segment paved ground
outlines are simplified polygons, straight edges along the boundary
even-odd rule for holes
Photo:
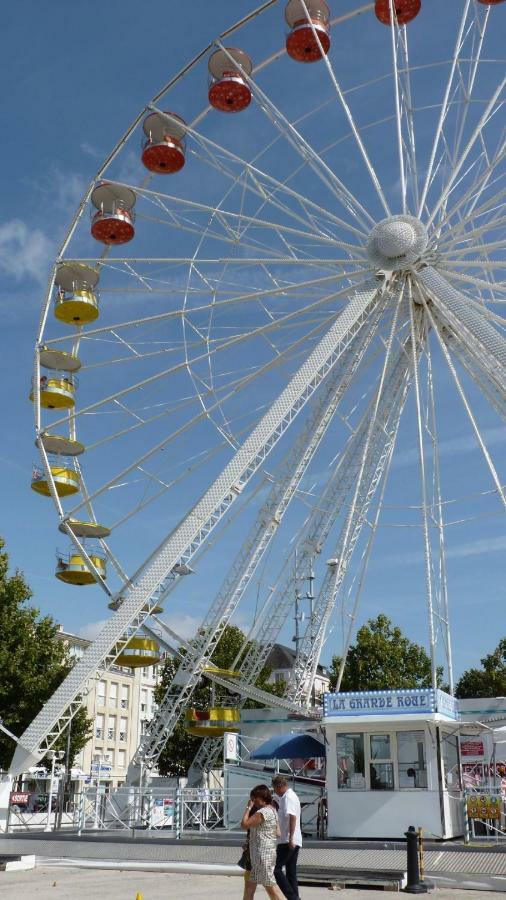
[[[41,867],[27,872],[14,872],[0,873],[0,896],[6,900],[34,897],[38,900],[89,900],[94,897],[103,900],[136,900],[136,893],[142,893],[142,900],[207,900],[207,898],[223,900],[242,900],[242,884],[239,878],[214,876],[210,883],[209,876],[99,871],[88,871],[80,869],[55,869],[47,867]],[[466,900],[504,899],[504,894],[493,892],[484,893],[472,890],[444,889],[433,892],[434,900],[456,900],[461,897]],[[378,900],[378,891],[348,890],[338,892],[339,900]],[[301,900],[325,900],[335,895],[325,888],[305,887],[301,889]],[[258,890],[257,897],[267,897],[264,891]],[[393,894],[383,894],[387,898]]]

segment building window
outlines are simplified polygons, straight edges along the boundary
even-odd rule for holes
[[[283,672],[276,672],[274,676],[275,683],[280,684],[278,683],[285,682],[285,676]]]
[[[121,749],[119,750],[118,751],[118,759],[117,764],[119,768],[126,768],[126,751]]]
[[[99,681],[97,688],[97,701],[99,705],[103,706],[105,705],[106,689],[106,683],[103,681]]]
[[[142,677],[144,678],[148,678],[149,676],[149,670],[147,667],[143,667],[142,670]]]
[[[141,692],[141,696],[140,709],[141,713],[143,713],[147,712],[147,690],[142,688]]]
[[[110,683],[109,688],[109,706],[114,708],[117,706],[117,702],[118,684],[116,683]]]
[[[337,734],[337,751],[338,785],[338,789],[359,790],[365,790],[364,738],[364,734],[360,733]]]
[[[370,790],[394,790],[394,770],[391,749],[391,736],[388,734],[374,734],[370,736]]]
[[[120,701],[122,709],[127,709],[129,705],[129,689],[128,685],[122,685],[121,688],[121,701]]]
[[[424,731],[400,731],[396,733],[397,745],[397,753],[399,788],[427,788],[427,776]]]
[[[126,742],[127,738],[127,727],[128,721],[125,717],[121,717],[120,721],[119,740],[125,742]]]
[[[103,738],[104,730],[104,716],[101,714],[97,714],[95,722],[95,737],[101,739]]]
[[[109,765],[113,767],[114,767],[115,753],[114,749],[112,748],[108,748],[106,754],[104,754],[104,761]]]
[[[109,716],[108,719],[107,740],[115,740],[116,724],[116,716]]]

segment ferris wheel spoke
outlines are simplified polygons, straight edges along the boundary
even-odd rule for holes
[[[418,218],[422,215],[431,181],[434,164],[445,121],[448,114],[450,97],[460,54],[467,20],[471,3],[471,0],[465,0],[465,4],[457,35],[449,76],[446,86],[438,123],[436,129],[424,184],[421,195],[418,210]]]
[[[103,493],[107,491],[157,452],[178,438],[196,424],[204,419],[223,402],[223,397],[206,408],[191,419],[179,427],[170,434],[164,436],[162,440],[125,468],[115,476],[93,492],[89,499],[94,500]],[[280,354],[245,379],[241,387],[268,371],[274,366],[280,365],[284,358],[284,354]],[[298,339],[290,348],[291,352],[295,346],[302,344],[306,345],[311,332]],[[74,516],[84,504],[80,503],[72,509],[69,515]],[[237,384],[230,390],[228,397],[236,395],[239,388]],[[143,423],[137,423],[131,430],[140,427]],[[317,331],[321,330],[321,323],[313,330]],[[334,321],[336,316],[331,316],[329,321]]]
[[[454,691],[453,664],[446,565],[444,506],[442,493],[438,429],[434,383],[434,369],[433,365],[431,343],[427,329],[427,320],[425,320],[426,331],[424,342],[427,360],[427,420],[426,429],[432,448],[433,489],[431,518],[437,531],[438,565],[433,574],[439,585],[439,589],[436,595],[436,603],[438,610],[438,617],[444,642],[449,686],[452,696]]]
[[[506,292],[506,283],[498,282],[495,281],[492,286],[489,282],[471,275],[460,274],[459,272],[446,269],[439,265],[438,270],[441,274],[447,277],[451,280],[455,280],[462,283],[475,285],[477,288],[502,294]],[[496,300],[492,297],[486,301],[490,303],[499,303],[504,301],[500,300]]]
[[[465,205],[467,201],[476,199],[477,202],[485,189],[492,189],[496,183],[500,181],[505,176],[501,175],[491,181],[491,177],[495,172],[498,166],[506,157],[506,141],[502,140],[489,166],[479,175],[474,183],[467,189],[450,209],[446,211],[443,217],[438,224],[440,228],[445,225],[449,228],[449,224],[453,216]],[[495,194],[487,201],[494,204],[496,201]]]
[[[118,322],[100,327],[87,329],[85,338],[95,337],[102,334],[127,328],[137,328],[142,325],[151,325],[171,319],[178,319],[222,308],[229,308],[237,304],[256,302],[260,299],[264,300],[268,297],[273,297],[288,291],[295,292],[330,284],[334,281],[348,278],[363,277],[373,270],[369,269],[361,269],[357,272],[353,270],[341,272],[315,279],[310,279],[278,288],[271,288],[261,291],[250,292],[190,308],[185,307],[156,314]],[[45,344],[51,346],[67,342],[73,338],[74,334],[67,334],[60,337],[48,339]],[[294,315],[302,314],[312,307],[301,307]],[[345,291],[332,295],[336,297],[345,295]],[[331,261],[327,261],[327,265],[331,266]]]
[[[418,453],[420,472],[421,508],[424,545],[425,579],[428,614],[432,688],[437,690],[436,640],[434,622],[434,604],[432,574],[432,552],[429,523],[429,511],[425,459],[425,448],[421,393],[419,381],[419,347],[421,350],[421,331],[423,324],[415,319],[412,284],[410,279],[408,284],[411,333],[412,369],[416,408],[418,445]]]
[[[390,210],[380,183],[364,144],[350,107],[336,75],[330,60],[324,50],[321,43],[320,37],[316,29],[313,21],[309,13],[305,0],[300,0],[302,7],[305,12],[307,20],[310,24],[314,39],[319,49],[322,61],[326,69],[332,84],[347,119],[356,143],[373,185],[387,216],[390,215]]]
[[[355,225],[342,219],[334,214],[329,209],[318,204],[293,189],[284,181],[280,181],[273,176],[260,169],[251,162],[247,162],[236,154],[205,136],[194,128],[189,127],[187,132],[199,145],[212,154],[215,166],[235,183],[238,177],[224,167],[224,162],[218,160],[214,154],[219,154],[231,164],[237,165],[241,173],[245,172],[249,176],[245,183],[250,191],[256,183],[256,192],[260,199],[275,203],[273,192],[284,195],[312,209],[318,217],[323,217],[332,223],[363,238],[367,238],[371,217],[362,209],[362,217],[358,216],[353,206],[344,203],[346,211],[356,219],[358,224]],[[299,151],[299,155],[303,155],[304,162],[312,161],[311,169],[316,163],[313,157],[320,158],[312,150],[308,157]],[[284,212],[289,214],[289,208],[283,203],[282,208]],[[341,194],[345,196],[346,188],[341,184]],[[281,137],[285,136],[285,131],[279,128]],[[337,177],[328,169],[333,179]],[[156,108],[157,113],[162,111]],[[290,126],[297,134],[296,129]],[[353,199],[350,194],[349,201]]]
[[[482,52],[488,22],[491,9],[487,6],[484,11],[483,24],[480,20],[479,10],[476,8],[473,26],[473,39],[471,51],[471,61],[467,83],[463,88],[463,108],[461,105],[461,120],[459,125],[455,144],[454,157],[454,161],[457,159],[461,146],[474,89]],[[476,50],[474,46],[476,42]]]
[[[401,29],[397,23],[393,0],[389,0],[390,6],[390,15],[391,23],[390,28],[392,51],[393,74],[395,98],[396,124],[399,165],[399,172],[403,213],[407,213],[407,186],[404,153],[401,101],[401,91],[398,61],[398,42]]]
[[[408,29],[404,26],[398,29],[398,39],[401,57],[401,66],[399,72],[399,84],[406,122],[407,137],[406,146],[407,161],[411,177],[412,199],[415,211],[418,207],[420,202],[419,193],[419,177],[417,159],[414,112],[411,83],[411,71],[408,41]]]
[[[170,221],[158,220],[163,224],[167,224],[179,228],[186,228],[184,214],[187,209],[207,214],[222,224],[228,236],[226,241],[237,244],[241,240],[241,246],[252,246],[244,242],[245,229],[234,228],[231,223],[245,225],[269,232],[275,231],[279,234],[299,239],[304,239],[309,242],[322,243],[348,250],[362,259],[365,255],[360,245],[340,241],[325,234],[305,231],[263,219],[249,216],[242,212],[235,212],[218,207],[213,207],[194,201],[190,201],[158,192],[137,189],[138,193],[146,197],[154,198],[162,209],[170,216]],[[183,208],[180,216],[167,205],[167,201]],[[272,255],[276,252],[267,244],[259,244]],[[223,240],[219,232],[210,232],[213,238]],[[145,218],[153,218],[148,216],[141,216]],[[261,242],[255,241],[255,245]]]
[[[506,420],[506,395],[503,387],[496,384],[490,372],[484,369],[482,360],[472,353],[469,346],[458,341],[455,335],[445,330],[440,330],[440,335],[450,354],[456,357],[478,387],[485,398],[496,411],[502,419]]]
[[[453,172],[442,192],[441,197],[434,207],[427,223],[428,226],[433,222],[437,214],[441,208],[447,201],[462,169],[466,161],[476,142],[480,137],[483,129],[500,108],[504,101],[499,102],[500,95],[503,91],[506,84],[506,77],[504,77],[498,85],[479,120],[479,121],[460,156],[453,168]]]
[[[496,488],[497,494],[506,510],[506,494],[505,489],[501,483],[498,474],[480,430],[472,411],[451,357],[445,344],[440,337],[439,329],[435,320],[430,311],[425,294],[422,290],[420,294],[425,310],[431,325],[436,335],[457,390],[466,412],[492,478]]]
[[[363,227],[367,227],[365,223],[373,221],[369,214],[352,193],[327,165],[277,107],[265,94],[251,76],[243,72],[252,90],[253,95],[257,98],[260,107],[268,117],[274,126],[282,132],[288,142],[310,166],[315,173],[339,200],[341,204]],[[228,52],[221,43],[217,41],[217,46],[228,56]]]
[[[502,207],[492,207],[491,212],[494,215],[485,222],[478,223],[481,216],[469,216],[462,219],[460,223],[453,228],[447,239],[438,242],[438,250],[442,250],[446,254],[450,252],[455,247],[461,244],[468,242],[500,227],[503,227],[506,223],[506,216],[503,216],[504,208]],[[500,193],[506,195],[506,190]]]

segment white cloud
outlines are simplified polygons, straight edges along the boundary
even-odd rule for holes
[[[87,184],[86,180],[83,176],[73,172],[67,173],[53,167],[51,174],[51,196],[55,207],[61,210],[67,215],[70,213],[74,213],[85,191]]]
[[[473,452],[479,448],[478,441],[472,432],[468,434],[445,440],[439,442],[438,447],[440,458]],[[419,456],[418,446],[402,451],[395,455],[393,464],[396,466],[402,466],[418,464]],[[506,441],[506,429],[502,427],[483,429],[482,436],[485,444],[489,447]]]
[[[201,619],[188,614],[180,616],[172,616],[169,618],[166,614],[162,613],[160,617],[176,634],[186,639],[193,638],[197,632],[201,623]]]
[[[102,151],[101,151],[90,143],[86,141],[82,141],[80,145],[82,152],[94,159],[102,159],[103,155]]]
[[[506,550],[506,536],[500,536],[492,538],[482,538],[451,547],[447,548],[445,554],[446,558],[464,558],[484,555],[492,553],[503,552]],[[387,564],[394,565],[404,565],[414,563],[421,563],[424,559],[424,555],[422,551],[411,551],[406,553],[386,554],[381,557],[381,565]]]
[[[30,228],[26,223],[19,219],[13,219],[0,225],[0,271],[1,271],[19,281],[26,277],[42,283],[47,280],[48,270],[54,251],[53,245],[49,238],[39,228]]]
[[[104,619],[93,622],[91,622],[79,628],[78,633],[82,638],[93,641],[99,634],[102,630],[108,620]]]

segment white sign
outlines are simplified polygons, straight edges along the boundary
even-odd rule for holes
[[[436,709],[434,690],[429,689],[370,691],[372,692],[359,692],[325,693],[324,698],[324,716],[328,717],[338,716],[338,717],[382,715],[387,716],[407,714],[421,714],[434,713]]]
[[[227,732],[224,736],[224,758],[225,762],[239,762],[239,737],[237,733]]]
[[[419,689],[381,690],[365,692],[354,692],[328,693],[324,694],[324,717],[345,717],[419,715],[440,713],[447,718],[454,719],[459,719],[458,700],[440,690],[435,691],[431,688]]]

